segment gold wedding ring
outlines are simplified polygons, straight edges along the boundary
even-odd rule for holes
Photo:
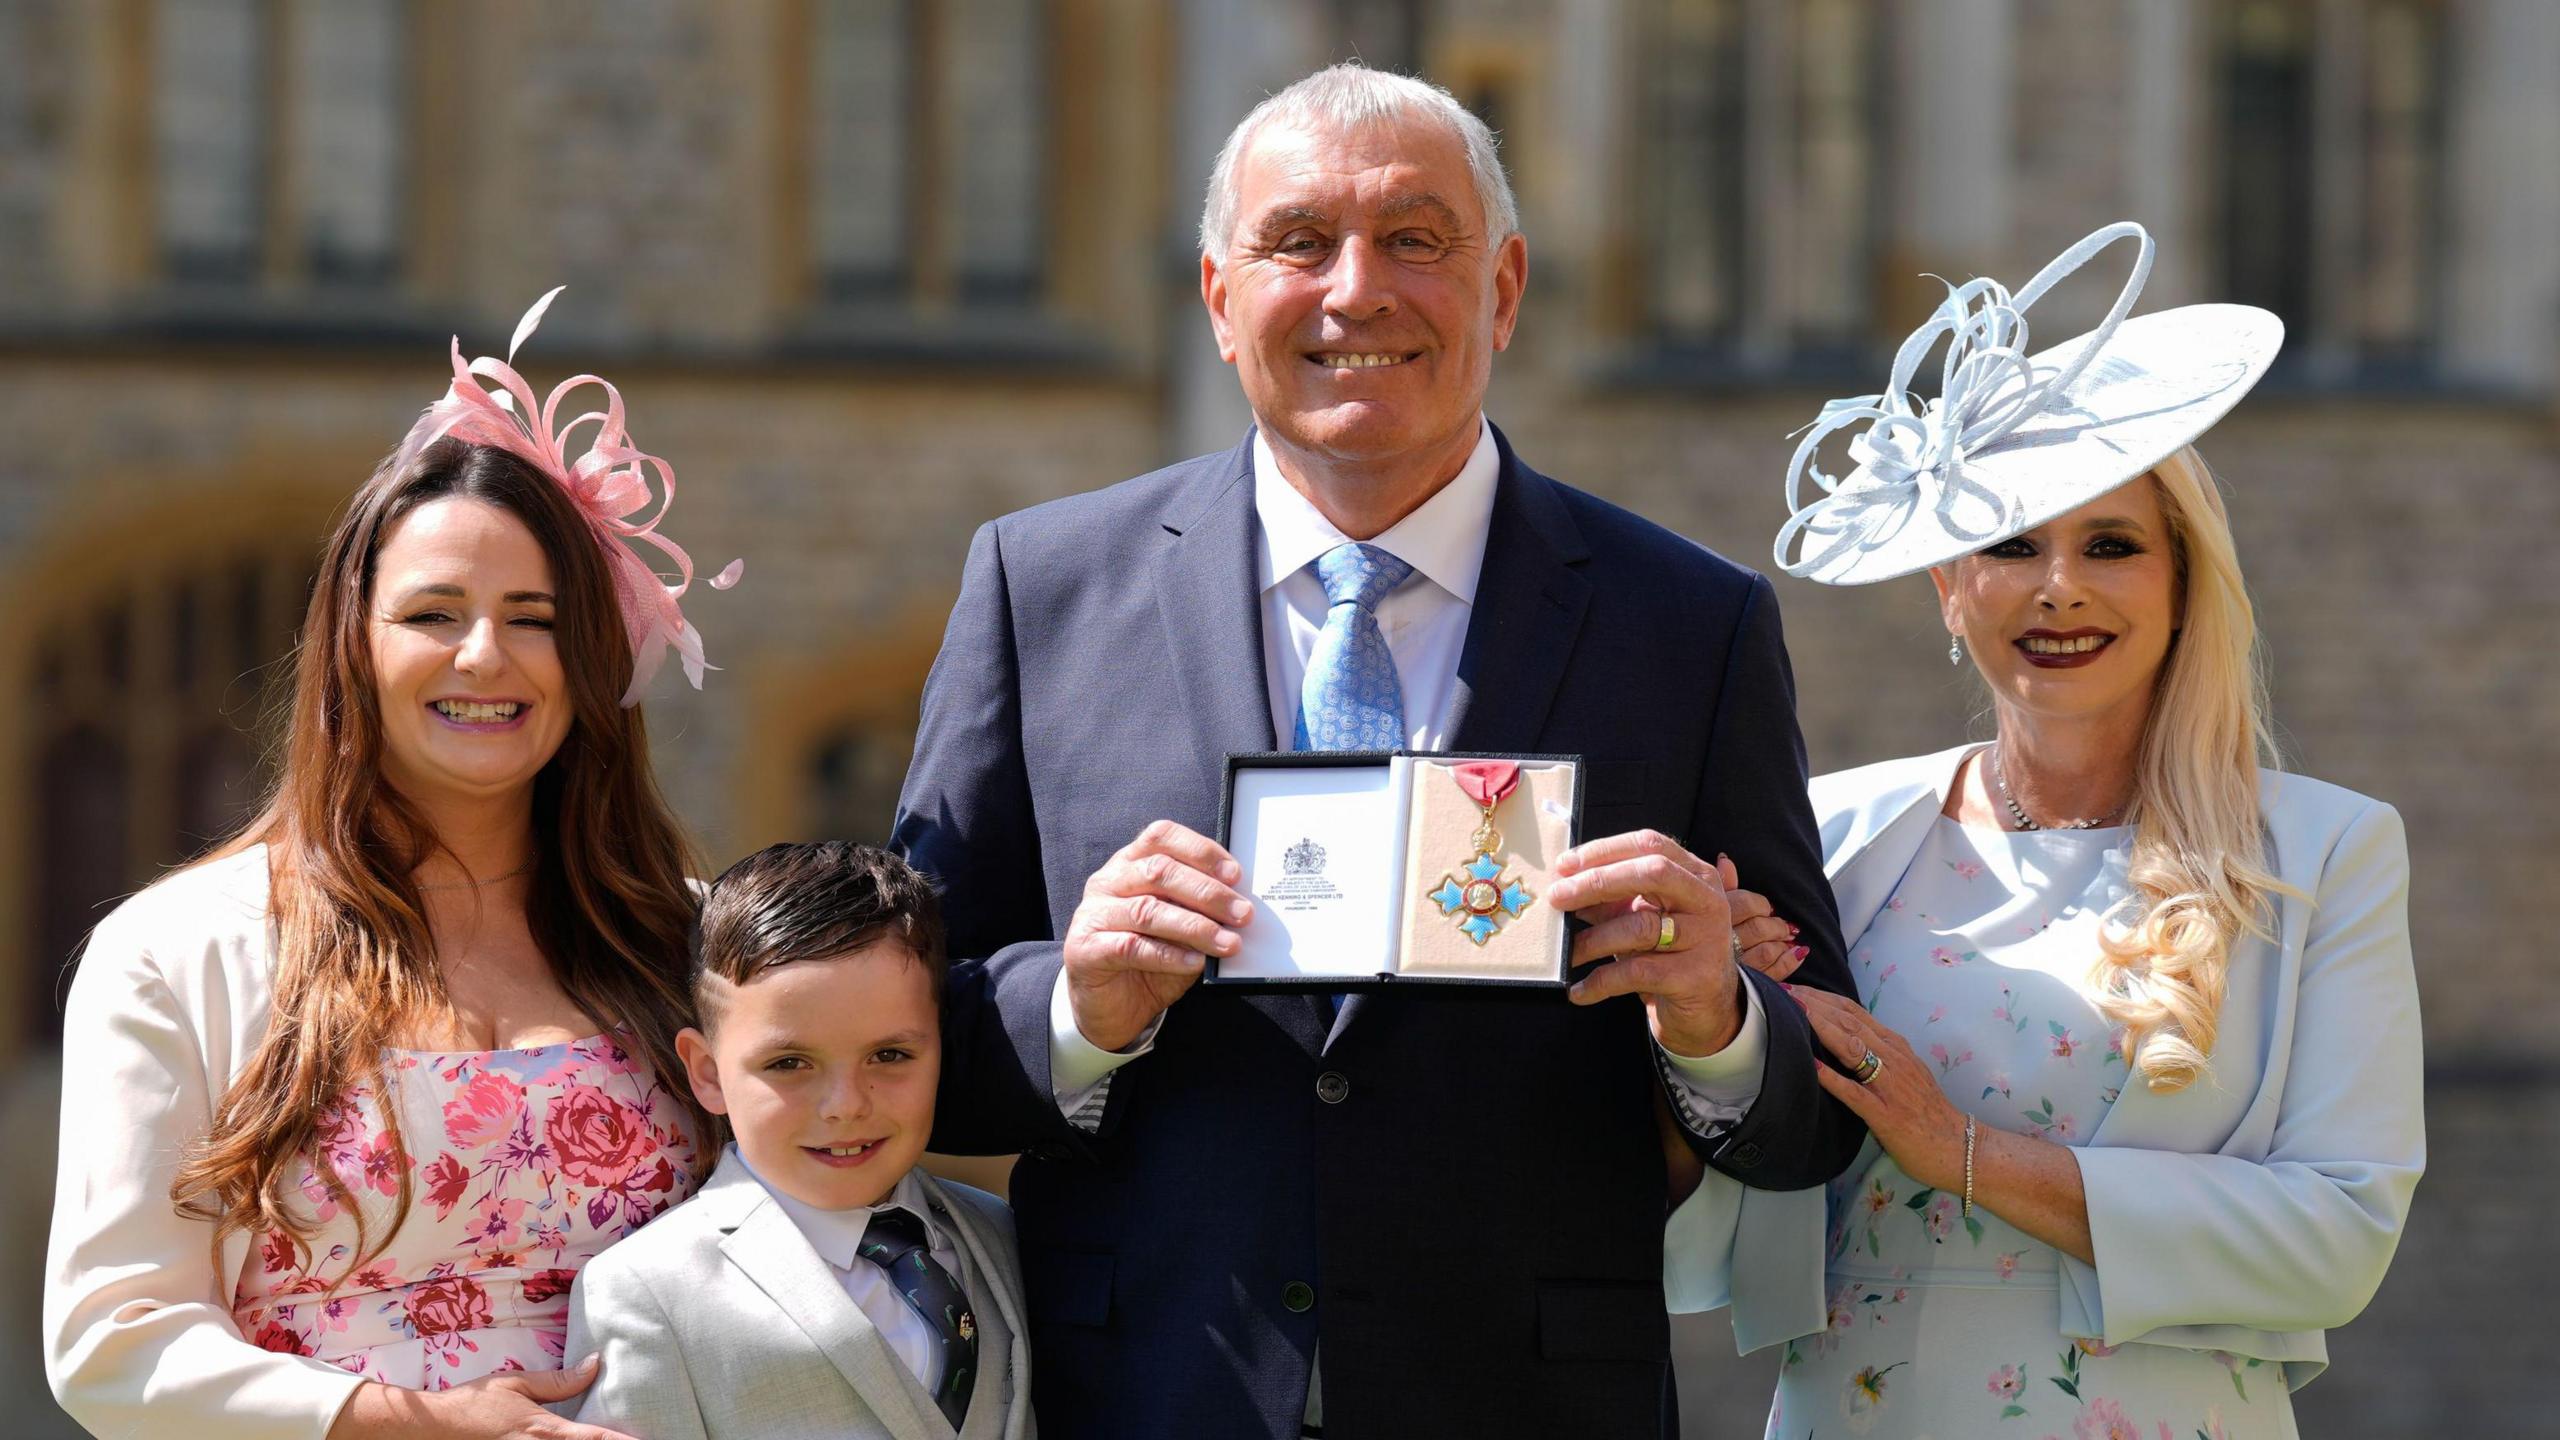
[[[1657,938],[1653,948],[1658,952],[1672,950],[1677,942],[1677,928],[1675,915],[1666,910],[1661,913]]]
[[[1869,1049],[1864,1055],[1855,1070],[1853,1078],[1862,1086],[1871,1085],[1883,1068],[1882,1058]]]

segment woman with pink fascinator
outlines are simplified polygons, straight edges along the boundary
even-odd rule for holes
[[[452,387],[354,496],[326,546],[301,633],[280,771],[270,803],[236,838],[120,905],[92,933],[67,1003],[59,1176],[44,1296],[47,1372],[62,1407],[98,1435],[206,1440],[387,1436],[612,1438],[543,1410],[592,1382],[594,1368],[563,1369],[567,1294],[585,1260],[691,1192],[708,1156],[706,1121],[680,1080],[673,1039],[688,1017],[689,852],[652,779],[639,696],[670,647],[699,686],[702,644],[678,606],[693,573],[685,553],[656,532],[673,489],[669,466],[632,445],[615,388],[584,375],[537,399],[507,360],[464,361],[457,341]],[[591,387],[601,407],[570,418],[562,401]],[[520,346],[552,296],[518,326]]]

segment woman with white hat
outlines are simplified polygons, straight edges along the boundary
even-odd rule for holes
[[[1828,1193],[1821,1328],[1787,1345],[1770,1435],[2292,1436],[2290,1393],[2325,1368],[2324,1331],[2357,1315],[2383,1278],[2423,1164],[2420,1052],[2401,821],[2389,805],[2271,767],[2252,617],[2220,496],[2191,443],[2255,384],[2282,340],[2279,321],[2247,306],[2203,305],[2127,319],[2153,255],[2142,228],[2122,223],[2090,235],[2013,296],[1989,280],[1960,287],[1898,355],[1886,393],[1827,406],[1790,467],[1827,493],[1796,510],[1777,540],[1781,567],[1825,584],[1859,584],[1930,570],[1956,662],[1968,655],[1991,692],[1997,738],[1815,779],[1812,794],[1862,1001],[1795,991],[1841,1070],[1821,1077],[1872,1129],[1869,1145]],[[2137,249],[2131,279],[2095,332],[2030,356],[2024,314],[2054,283],[2123,241]],[[1904,388],[1940,339],[1948,343],[1939,400],[1915,404]],[[1862,424],[1845,479],[1816,468],[1823,439]],[[1783,920],[1751,926],[1754,964],[1786,969]]]

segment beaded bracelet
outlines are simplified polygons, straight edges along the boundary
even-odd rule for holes
[[[1962,1215],[1968,1219],[1972,1217],[1975,1168],[1975,1148],[1977,1123],[1974,1117],[1967,1116],[1965,1128],[1965,1152],[1964,1185],[1962,1199]]]

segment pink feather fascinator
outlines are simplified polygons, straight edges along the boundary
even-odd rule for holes
[[[396,463],[403,470],[428,446],[446,437],[507,450],[555,480],[585,517],[606,559],[635,660],[632,678],[621,705],[635,706],[672,647],[694,687],[700,690],[707,665],[700,634],[681,612],[680,601],[692,584],[695,569],[687,552],[658,531],[672,502],[675,476],[669,463],[634,446],[626,428],[623,400],[615,386],[592,374],[577,375],[556,386],[537,408],[533,390],[511,363],[563,287],[555,287],[528,309],[515,328],[505,360],[484,356],[466,362],[457,336],[452,345],[453,381],[445,397],[426,409],[402,443]],[[602,407],[561,419],[567,397],[589,385],[601,391]],[[734,560],[707,581],[714,589],[729,590],[743,575],[743,559]],[[655,569],[643,546],[652,547],[675,567],[671,580]],[[594,428],[583,452],[571,458],[574,434],[591,423]]]

